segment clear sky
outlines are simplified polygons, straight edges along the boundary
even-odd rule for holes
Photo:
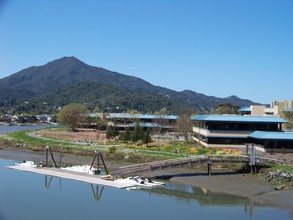
[[[90,65],[101,67],[128,75],[136,76],[153,84],[180,91],[187,89],[208,95],[220,97],[226,97],[232,95],[263,103],[268,103],[272,100],[282,100],[293,99],[293,0],[288,0],[0,0],[0,78],[8,76],[30,66],[37,66],[65,56],[73,56]]]

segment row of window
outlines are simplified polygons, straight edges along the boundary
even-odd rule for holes
[[[266,148],[278,148],[283,149],[281,148],[288,149],[293,149],[293,141],[278,141],[260,140],[248,138],[226,138],[214,137],[210,137],[198,136],[197,138],[202,141],[208,144],[217,144],[226,145],[224,144],[231,145],[244,145],[248,143],[253,143],[257,145],[261,145],[265,147]]]
[[[234,130],[238,131],[243,130],[250,130],[269,131],[279,131],[281,130],[281,126],[279,126],[279,124],[256,124],[236,123],[226,123],[206,122],[202,122],[198,121],[200,122],[195,122],[193,125],[200,128],[203,128],[213,130],[211,129],[218,130]]]

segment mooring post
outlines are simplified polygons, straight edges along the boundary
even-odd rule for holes
[[[48,164],[48,150],[49,146],[48,145],[45,147],[46,155],[45,165],[47,168]]]
[[[90,167],[90,171],[91,170],[94,164],[96,157],[97,159],[97,166],[98,166],[97,170],[99,171],[100,167],[100,158],[102,162],[105,169],[107,175],[108,175],[108,171],[102,155],[100,152],[96,151],[95,150],[95,155]]]
[[[99,173],[100,167],[100,152],[98,152],[97,163],[97,167]]]
[[[256,149],[254,144],[252,144],[251,149],[251,163],[250,161],[251,165],[251,174],[255,173],[254,172],[254,168],[256,164]]]
[[[247,143],[246,145],[246,157],[245,170],[248,171],[249,167],[249,159],[248,161],[249,153],[249,147]]]
[[[211,172],[212,162],[210,160],[207,165],[208,165],[208,176],[211,176]]]
[[[62,165],[63,149],[61,146],[60,152],[60,156],[59,167],[63,166]]]

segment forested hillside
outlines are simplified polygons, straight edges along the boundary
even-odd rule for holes
[[[158,86],[155,86],[144,80],[139,78],[88,65],[74,57],[64,57],[48,63],[42,66],[35,66],[27,68],[0,80],[0,111],[6,113],[8,110],[17,112],[51,113],[61,107],[70,103],[77,102],[85,104],[90,111],[98,107],[101,111],[110,112],[124,112],[131,109],[144,113],[152,113],[164,108],[168,110],[170,114],[176,114],[182,110],[188,108],[195,112],[204,112],[222,103],[229,102],[239,106],[245,106],[254,104],[254,102],[233,96],[223,98],[208,96],[188,90],[180,92]]]

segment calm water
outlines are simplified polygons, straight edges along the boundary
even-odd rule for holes
[[[48,219],[52,220],[65,219],[75,220],[86,219],[88,220],[93,219],[138,219],[142,220],[147,219],[166,219],[170,220],[187,219],[223,219],[227,220],[231,219],[235,220],[250,219],[283,219],[281,220],[293,219],[292,215],[287,211],[266,207],[262,207],[244,198],[220,194],[210,193],[205,194],[202,190],[193,188],[189,186],[167,183],[166,187],[158,189],[134,191],[130,191],[100,186],[42,175],[8,169],[4,166],[13,165],[16,161],[0,159],[0,220],[12,220],[27,219],[31,220]]]
[[[263,207],[245,198],[215,193],[206,193],[197,188],[193,188],[189,186],[167,183],[165,187],[151,190],[130,191],[105,187],[53,177],[7,169],[5,166],[12,165],[17,161],[0,159],[0,220],[33,220],[46,219],[55,220],[64,219],[77,220],[84,219],[88,220],[95,219],[112,220],[119,219],[127,220],[137,219],[141,220],[160,219],[176,220],[191,219],[224,219],[226,220],[263,219],[267,220],[276,219],[286,220],[293,219],[293,214],[287,211],[268,207]],[[12,127],[0,126],[0,133],[6,133],[21,129],[36,129],[36,126],[28,127],[20,126]]]
[[[1,126],[0,124],[0,134],[10,133],[13,132],[23,130],[31,130],[43,128],[48,127],[48,126],[43,125],[27,126]]]

